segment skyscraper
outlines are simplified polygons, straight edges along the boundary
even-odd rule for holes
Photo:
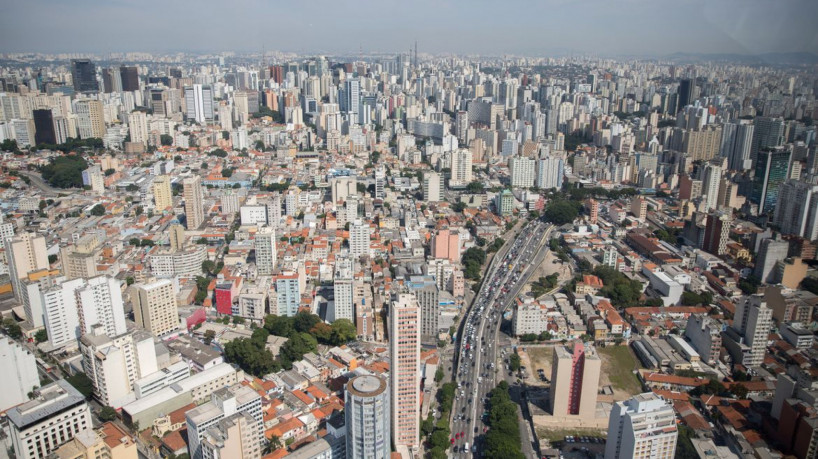
[[[104,109],[101,101],[85,99],[75,101],[74,109],[77,116],[77,124],[79,136],[83,139],[94,138],[100,138],[104,137],[106,132],[105,127]]]
[[[13,291],[16,299],[22,302],[23,298],[21,280],[27,276],[29,272],[45,269],[49,267],[48,259],[44,237],[38,236],[34,233],[23,233],[19,235],[5,240],[5,252]]]
[[[511,185],[514,187],[522,187],[526,188],[534,186],[536,173],[535,162],[532,158],[517,156],[513,156],[509,161],[509,165],[511,176]]]
[[[390,443],[391,439],[390,428],[390,398],[386,379],[371,375],[363,375],[352,378],[347,384],[346,389],[344,411],[346,431],[346,457],[350,459],[389,459],[391,450]]]
[[[458,149],[452,152],[451,163],[451,175],[449,185],[452,187],[462,187],[468,185],[472,180],[473,175],[472,166],[472,152],[467,149]]]
[[[72,69],[72,78],[73,86],[76,92],[99,92],[99,87],[96,75],[96,67],[94,63],[87,59],[74,59],[71,61]]]
[[[301,295],[298,274],[294,272],[285,272],[277,276],[274,276],[276,297],[277,311],[277,315],[284,316],[293,316],[297,314],[300,305]]]
[[[678,91],[678,99],[677,112],[683,109],[693,101],[693,95],[695,86],[695,82],[690,79],[682,79],[679,84]]]
[[[264,276],[269,276],[274,272],[277,260],[277,245],[275,228],[264,226],[258,230],[254,238],[255,246],[256,267],[259,275]]]
[[[133,284],[132,289],[131,300],[133,304],[134,318],[136,324],[158,336],[166,335],[177,330],[180,324],[172,281],[165,279],[146,284]]]
[[[772,309],[768,307],[763,295],[759,294],[747,297],[737,305],[732,327],[738,334],[744,338],[744,344],[750,347],[750,354],[746,355],[741,363],[746,366],[758,366],[763,362],[769,334],[772,326]]]
[[[434,172],[424,172],[423,179],[423,199],[427,202],[437,202],[442,200],[443,182],[442,176],[438,173]]]
[[[198,229],[204,221],[203,199],[201,179],[198,175],[193,177],[188,177],[183,180],[183,194],[185,202],[184,206],[187,222],[187,229],[192,230]]]
[[[142,111],[133,111],[132,113],[128,114],[127,119],[130,137],[130,141],[134,143],[140,143],[147,147],[149,135],[147,119],[147,114]]]
[[[186,115],[189,120],[194,120],[198,123],[202,124],[214,120],[214,97],[212,87],[208,85],[194,84],[193,86],[184,86],[184,92],[186,107]]]
[[[766,149],[778,147],[784,143],[784,122],[782,118],[762,117],[758,117],[753,120],[754,125],[751,149],[751,157],[754,166],[758,160],[759,153]]]
[[[722,170],[720,166],[712,163],[707,163],[704,168],[704,171],[702,175],[702,192],[706,205],[706,210],[708,211],[717,207],[717,201],[720,183],[722,176]]]
[[[57,144],[57,140],[52,113],[52,109],[37,109],[32,111],[35,129],[35,145],[46,144]]]
[[[796,235],[809,240],[818,239],[818,185],[794,180],[788,180],[780,186],[778,202],[775,209],[773,222],[778,225],[782,234],[787,235]]]
[[[80,334],[89,333],[94,326],[100,326],[108,336],[117,336],[126,332],[124,308],[119,281],[112,277],[106,276],[99,276],[87,280],[84,285],[76,290],[76,294],[79,301],[79,310]]]
[[[562,158],[553,156],[549,156],[545,158],[537,160],[537,166],[536,187],[542,189],[548,189],[555,188],[559,191],[562,187],[564,172],[564,166]]]
[[[582,342],[578,341],[574,345],[572,354],[566,347],[560,346],[555,348],[552,368],[552,386],[550,392],[550,402],[553,416],[577,415],[584,419],[591,419],[595,418],[597,396],[600,373],[601,362],[592,346],[586,347]]]
[[[360,80],[356,78],[350,78],[345,81],[341,90],[339,103],[341,112],[346,113],[350,124],[358,124],[358,115],[361,95],[360,94]]]
[[[421,311],[421,325],[420,330],[422,342],[437,344],[439,331],[438,318],[440,314],[440,295],[436,280],[433,276],[411,276],[407,285],[411,293],[415,295]]]
[[[765,151],[759,152],[756,160],[755,169],[755,174],[752,193],[749,201],[758,204],[758,214],[773,213],[778,200],[778,193],[781,186],[788,178],[791,155],[791,150],[783,150]]]
[[[120,74],[118,70],[113,68],[106,68],[102,70],[102,74],[103,92],[107,94],[122,91],[122,83]]]
[[[762,282],[769,282],[773,281],[772,275],[774,275],[776,263],[787,258],[790,244],[786,241],[769,238],[762,241],[758,251],[753,275]]]
[[[392,301],[389,318],[390,332],[390,371],[392,444],[397,448],[403,447],[413,449],[419,446],[420,386],[420,334],[421,312],[416,297],[407,293],[401,293]]]
[[[172,197],[172,192],[171,188],[170,177],[166,175],[162,175],[155,178],[152,185],[152,192],[153,194],[155,207],[157,211],[162,211],[168,208],[173,208]]]
[[[334,301],[332,305],[327,311],[326,321],[331,323],[339,319],[347,319],[354,323],[355,322],[354,299],[353,261],[345,258],[336,259],[335,269],[333,277],[334,295]]]
[[[720,155],[728,159],[728,168],[731,170],[741,171],[751,169],[752,165],[751,149],[754,131],[754,125],[747,121],[742,120],[738,123],[726,123],[723,127]]]
[[[386,190],[387,182],[385,165],[380,164],[375,167],[374,175],[375,185],[375,190],[374,199],[384,199],[386,196]]]
[[[354,259],[358,258],[365,255],[369,256],[370,250],[370,236],[371,230],[368,223],[357,219],[350,227],[350,237],[349,241],[350,253]]]
[[[119,70],[121,81],[121,91],[135,91],[140,89],[139,80],[138,69],[134,66],[121,66]]]
[[[675,455],[677,436],[676,418],[673,407],[667,402],[652,392],[637,395],[625,401],[615,403],[610,415],[608,427],[608,435],[605,451],[605,459],[622,459],[626,458],[643,459],[672,459]]]

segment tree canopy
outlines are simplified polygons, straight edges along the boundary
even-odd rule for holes
[[[50,163],[40,168],[41,175],[46,182],[50,185],[57,188],[83,188],[82,171],[88,168],[88,164],[81,156],[73,155],[65,155],[53,158]]]

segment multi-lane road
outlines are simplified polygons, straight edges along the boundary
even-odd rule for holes
[[[548,248],[546,241],[551,230],[549,225],[537,220],[526,225],[502,258],[498,255],[486,274],[482,287],[465,318],[460,332],[453,370],[457,386],[451,421],[451,457],[480,456],[480,439],[489,427],[483,422],[484,399],[503,375],[500,371],[507,371],[498,359],[498,336],[504,310],[509,306],[546,255]],[[499,358],[507,357],[507,350],[500,350]]]

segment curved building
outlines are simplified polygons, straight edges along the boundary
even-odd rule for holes
[[[389,459],[391,447],[390,424],[390,396],[386,379],[370,375],[362,375],[351,379],[346,386],[345,415],[347,449],[346,454],[348,459]]]

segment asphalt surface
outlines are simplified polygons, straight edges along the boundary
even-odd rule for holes
[[[59,189],[54,188],[47,184],[40,175],[24,170],[19,170],[18,173],[22,176],[29,178],[33,186],[41,190],[41,193],[46,196],[56,197],[60,194],[69,194],[75,192],[81,192],[84,190],[75,188]]]
[[[488,428],[481,418],[485,408],[484,399],[500,380],[505,379],[508,372],[500,359],[508,357],[508,351],[504,349],[498,354],[497,347],[503,347],[499,337],[503,313],[516,297],[536,268],[541,263],[548,251],[547,240],[551,230],[548,224],[537,221],[527,224],[502,258],[497,257],[488,272],[478,295],[471,307],[460,332],[455,365],[455,382],[458,386],[452,412],[451,429],[453,442],[449,452],[449,457],[481,457],[481,443],[483,434]],[[529,441],[523,439],[523,452],[528,457],[536,457]],[[521,435],[528,437],[527,430],[521,428]]]

